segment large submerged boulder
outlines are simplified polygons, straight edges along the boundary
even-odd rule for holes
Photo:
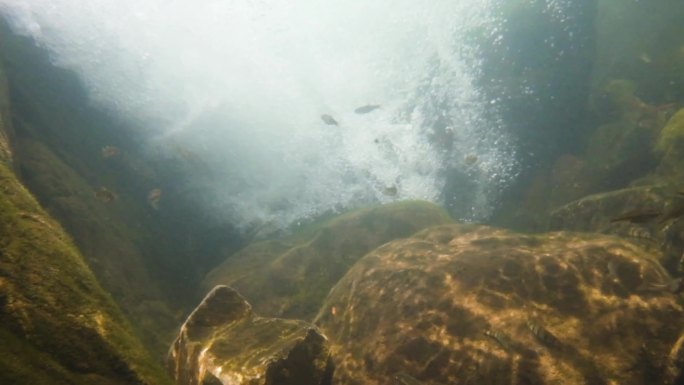
[[[311,325],[303,321],[263,318],[255,315],[250,305],[234,290],[226,286],[217,286],[205,298],[185,322],[169,353],[168,366],[178,385],[220,384],[229,385],[329,385],[332,374],[332,363],[326,338]]]
[[[341,384],[365,385],[416,384],[632,384],[657,383],[678,377],[682,361],[678,346],[684,315],[680,300],[671,290],[671,278],[658,263],[654,255],[623,239],[602,235],[559,232],[539,235],[523,235],[489,227],[470,225],[445,225],[427,229],[409,238],[390,242],[372,251],[357,262],[332,290],[315,321],[331,340],[336,359],[335,382]]]
[[[356,261],[369,251],[388,241],[409,236],[426,227],[453,222],[443,209],[428,202],[413,201],[361,209],[344,214],[295,234],[287,238],[254,243],[232,256],[208,274],[204,281],[205,290],[221,284],[233,287],[249,299],[258,313],[268,316],[309,319],[315,315],[330,289]]]

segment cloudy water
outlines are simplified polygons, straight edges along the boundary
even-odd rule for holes
[[[499,192],[516,176],[515,152],[496,113],[496,101],[486,100],[474,85],[480,70],[475,43],[478,36],[496,36],[499,23],[492,15],[488,0],[389,1],[237,0],[226,1],[152,0],[0,0],[0,7],[18,32],[29,35],[50,51],[56,64],[76,71],[82,78],[95,102],[127,119],[149,143],[151,156],[183,162],[190,172],[178,181],[178,193],[190,194],[216,213],[234,218],[242,224],[265,223],[284,225],[327,212],[368,204],[420,198],[438,203],[458,201],[459,197],[445,196],[445,183],[450,172],[468,176],[471,194],[458,215],[471,220],[484,220],[496,205]],[[355,113],[355,109],[368,105],[380,106],[365,113]]]

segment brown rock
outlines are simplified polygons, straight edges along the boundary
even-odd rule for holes
[[[340,384],[393,384],[395,376],[414,378],[421,384],[631,384],[658,383],[667,377],[665,367],[678,360],[667,358],[680,335],[684,312],[675,295],[660,287],[670,278],[652,254],[624,240],[609,236],[558,232],[541,235],[522,235],[483,226],[463,225],[445,225],[424,230],[411,238],[387,243],[363,257],[333,288],[317,318],[317,323],[331,339],[336,360],[335,381]]]
[[[187,319],[169,353],[168,364],[171,374],[179,385],[219,384],[242,385],[329,385],[332,372],[332,364],[326,338],[311,325],[302,321],[262,318],[253,314],[251,306],[234,290],[226,286],[216,286]]]

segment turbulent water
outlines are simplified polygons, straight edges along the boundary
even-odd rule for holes
[[[454,170],[467,176],[477,193],[464,214],[471,219],[482,219],[491,213],[499,192],[516,174],[515,156],[503,124],[496,117],[496,100],[485,100],[475,85],[479,69],[476,41],[480,36],[496,36],[499,25],[487,0],[433,0],[428,5],[411,0],[349,0],[327,1],[301,0],[209,0],[201,2],[181,0],[0,0],[0,7],[18,32],[29,35],[50,51],[57,65],[75,70],[82,77],[94,101],[128,119],[149,142],[151,154],[161,157],[174,157],[187,164],[190,173],[177,183],[215,212],[229,215],[244,224],[266,222],[283,225],[322,213],[372,203],[416,198],[444,203],[445,179]],[[382,107],[366,114],[354,113],[355,108],[372,103]],[[325,113],[333,117],[339,125],[328,125],[320,118]]]

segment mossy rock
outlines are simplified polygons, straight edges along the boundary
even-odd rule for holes
[[[635,120],[638,113],[636,109],[637,105],[641,101],[635,96],[636,88],[634,82],[626,79],[609,79],[601,89],[599,93],[592,98],[592,103],[596,113],[604,117],[611,118],[614,120]]]
[[[412,201],[356,210],[311,226],[285,239],[257,242],[229,257],[223,263],[208,274],[203,284],[206,290],[221,284],[234,287],[248,299],[259,313],[268,316],[309,319],[315,314],[330,289],[343,274],[365,253],[388,241],[409,236],[426,227],[453,222],[444,210],[428,202]]]
[[[0,54],[0,162],[10,162],[12,154],[10,146],[9,137],[12,131],[10,128],[10,119],[9,96],[7,80],[5,76],[4,69],[2,62],[1,51]]]
[[[97,109],[89,100],[83,85],[75,73],[52,65],[48,52],[26,37],[14,34],[4,20],[0,18],[0,161],[4,159],[3,148],[9,138],[12,154],[11,165],[24,186],[37,198],[43,208],[64,227],[103,288],[115,299],[140,333],[146,344],[161,360],[180,320],[167,307],[169,303],[162,288],[164,283],[180,285],[175,277],[166,277],[170,269],[161,269],[159,260],[167,267],[180,260],[179,237],[168,236],[170,226],[146,201],[148,190],[158,186],[149,162],[141,159],[140,149],[132,144],[136,140],[126,134],[126,127],[104,111]],[[99,201],[94,193],[103,186],[114,192],[118,198],[112,202]],[[110,159],[103,157],[102,148],[109,145],[122,149],[120,155]],[[174,307],[183,308],[181,296],[174,292]]]
[[[667,154],[674,146],[679,145],[684,141],[684,109],[681,109],[672,116],[660,133],[655,144],[655,150],[659,152]]]
[[[658,163],[657,158],[651,149],[655,138],[653,131],[645,128],[636,123],[624,120],[599,126],[590,138],[584,157],[586,163],[582,177],[591,188],[590,192],[606,191],[626,187],[635,180],[655,170]]]
[[[670,119],[667,124],[662,130],[654,147],[655,151],[662,155],[660,163],[657,170],[657,174],[675,180],[680,180],[684,175],[684,109],[681,109],[674,115]]]
[[[16,384],[164,384],[169,382],[160,367],[153,361],[131,329],[129,324],[111,298],[103,290],[71,241],[58,223],[51,219],[5,165],[0,162],[0,318],[2,341],[0,345],[0,382]]]
[[[605,193],[594,194],[559,207],[551,213],[551,229],[600,233],[618,236],[639,244],[646,248],[656,251],[660,262],[673,274],[679,275],[684,273],[684,260],[681,256],[684,252],[684,200],[682,185],[662,184],[636,186]]]
[[[162,296],[146,265],[141,245],[144,238],[150,236],[149,228],[139,225],[135,228],[126,225],[131,221],[130,213],[135,212],[128,196],[121,196],[115,201],[106,203],[98,200],[94,193],[100,186],[89,182],[61,159],[46,145],[40,141],[26,136],[20,136],[14,142],[16,158],[14,165],[21,174],[23,183],[32,190],[48,212],[60,221],[76,244],[80,252],[103,286],[125,310],[136,326],[142,329],[146,345],[154,350],[157,355],[162,356],[177,324],[171,313],[161,301]],[[156,302],[166,309],[158,309],[149,313],[141,303]],[[22,127],[22,131],[31,130],[27,127]]]
[[[613,384],[635,385],[663,382],[669,375],[668,365],[676,366],[668,355],[676,348],[684,319],[684,311],[679,296],[663,288],[671,279],[653,254],[623,239],[604,235],[561,232],[527,235],[483,226],[454,224],[428,228],[410,238],[392,241],[370,252],[357,262],[331,291],[315,322],[330,339],[335,360],[335,383],[362,385],[394,383],[396,377],[413,379],[411,384]]]

